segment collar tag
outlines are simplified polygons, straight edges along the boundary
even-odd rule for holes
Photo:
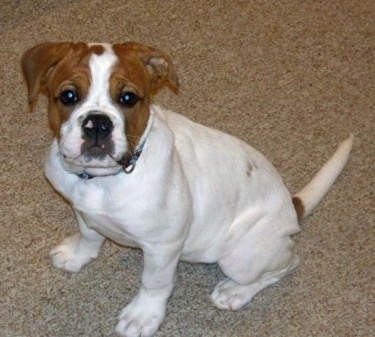
[[[82,172],[76,175],[80,178],[84,180],[86,180],[94,178],[95,177],[89,174],[85,171]]]

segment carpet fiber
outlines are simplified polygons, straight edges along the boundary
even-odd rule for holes
[[[26,89],[20,72],[20,57],[25,50],[39,42],[64,40],[102,42],[134,40],[155,46],[171,54],[178,72],[181,85],[179,96],[164,91],[155,99],[158,104],[181,113],[198,122],[223,130],[248,142],[266,155],[279,170],[291,192],[295,192],[305,184],[333,152],[337,144],[351,132],[355,134],[353,153],[341,177],[312,215],[301,223],[303,231],[294,238],[301,265],[295,272],[256,296],[247,308],[238,312],[219,311],[212,306],[209,296],[215,285],[223,276],[216,265],[179,263],[177,285],[169,302],[167,316],[157,336],[188,336],[221,337],[232,336],[277,337],[339,336],[346,337],[375,335],[375,263],[374,192],[375,134],[375,58],[375,6],[372,0],[284,1],[195,0],[187,1],[126,1],[52,0],[14,1],[6,0],[0,2],[1,136],[2,148],[0,156],[1,173],[0,280],[0,335],[8,337],[50,336],[55,337],[87,336],[91,337],[112,336],[119,312],[137,292],[142,264],[140,251],[122,248],[107,240],[99,258],[76,275],[68,275],[51,267],[48,251],[67,235],[77,231],[71,208],[49,185],[43,175],[43,159],[52,139],[45,111],[45,98],[40,98],[33,114],[27,112]]]

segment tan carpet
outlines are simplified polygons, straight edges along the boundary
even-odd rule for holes
[[[67,275],[52,268],[48,255],[49,249],[77,228],[68,205],[54,192],[43,176],[43,159],[51,140],[43,98],[32,115],[26,112],[26,90],[20,72],[19,61],[23,51],[39,42],[50,40],[116,41],[135,40],[156,46],[170,53],[176,65],[181,83],[180,96],[162,93],[157,101],[164,106],[181,112],[195,120],[238,136],[265,153],[280,171],[291,191],[296,191],[306,183],[350,131],[356,135],[352,157],[338,182],[312,215],[302,223],[303,232],[295,238],[301,263],[297,271],[258,295],[246,309],[235,313],[216,310],[209,301],[210,292],[222,276],[216,265],[179,265],[177,286],[168,306],[168,315],[157,336],[185,336],[224,337],[228,336],[281,337],[335,336],[346,337],[375,335],[375,259],[374,255],[375,239],[374,218],[375,110],[375,4],[372,0],[280,1],[191,0],[187,1],[94,1],[52,0],[16,1],[4,0],[0,2],[1,150],[0,303],[0,335],[15,337],[112,336],[120,309],[130,300],[137,290],[142,261],[140,252],[122,248],[107,241],[100,257],[76,276]]]

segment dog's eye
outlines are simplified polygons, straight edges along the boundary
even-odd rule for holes
[[[78,96],[77,91],[73,90],[65,90],[60,93],[60,101],[65,105],[70,105],[76,103],[78,100]]]
[[[130,108],[134,106],[139,101],[139,97],[135,94],[131,92],[125,92],[121,94],[119,98],[119,102],[126,107]]]

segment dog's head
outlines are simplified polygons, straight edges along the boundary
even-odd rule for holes
[[[59,150],[65,166],[74,173],[83,169],[95,175],[111,174],[123,166],[136,150],[146,132],[150,115],[150,100],[161,88],[166,87],[177,93],[178,87],[177,77],[169,56],[159,50],[133,42],[118,44],[44,43],[27,50],[22,58],[22,66],[28,89],[28,101],[32,109],[40,91],[48,97],[49,106],[48,110],[50,124],[59,145]]]

